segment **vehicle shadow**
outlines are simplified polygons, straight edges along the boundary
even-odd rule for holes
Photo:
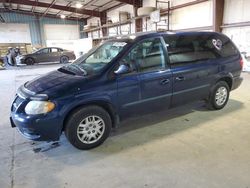
[[[201,126],[210,121],[227,115],[228,116],[244,108],[243,102],[231,99],[228,104],[223,110],[215,111],[209,111],[205,108],[204,103],[200,102],[190,104],[169,110],[150,114],[136,118],[130,119],[122,123],[120,128],[118,128],[112,132],[111,136],[100,146],[91,150],[82,151],[75,148],[67,141],[63,134],[59,142],[50,143],[42,142],[44,143],[38,142],[37,143],[31,142],[25,145],[32,145],[28,148],[30,152],[15,152],[29,157],[35,158],[34,153],[42,152],[42,154],[38,155],[39,159],[36,165],[40,167],[40,162],[46,165],[45,160],[48,160],[50,165],[46,167],[48,172],[52,171],[56,173],[47,175],[48,181],[57,183],[62,181],[57,177],[57,172],[68,172],[68,170],[72,170],[82,172],[84,173],[86,168],[91,168],[91,165],[100,166],[105,158],[114,157],[114,159],[121,157],[119,154],[132,149],[141,149],[143,152],[145,144],[152,143],[159,140],[171,138],[172,135],[187,131],[187,130]],[[38,175],[34,177],[36,183],[40,181],[41,176]],[[40,171],[41,175],[43,175],[44,171]],[[29,149],[33,148],[33,152]],[[38,183],[36,187],[40,187]],[[215,126],[220,126],[220,123]],[[107,159],[108,162],[111,159]]]
[[[58,150],[55,152],[45,152],[47,156],[53,157],[57,157],[62,155],[73,154],[77,155],[77,153],[86,152],[85,154],[90,155],[100,155],[104,156],[116,153],[142,145],[146,144],[150,142],[170,136],[195,127],[201,126],[205,123],[215,119],[220,118],[231,113],[235,112],[240,109],[244,107],[242,102],[235,100],[231,99],[228,104],[223,110],[213,111],[208,110],[205,106],[204,102],[198,102],[186,105],[168,110],[145,115],[140,117],[129,119],[121,123],[120,127],[113,130],[109,138],[100,146],[91,150],[83,151],[77,149],[70,145],[63,134],[59,142],[56,146],[52,144],[52,149],[56,148]],[[86,160],[90,160],[89,158]]]
[[[187,129],[199,126],[214,119],[219,118],[234,112],[242,108],[244,103],[231,99],[226,107],[222,110],[218,110],[212,111],[207,109],[204,102],[198,102],[189,104],[168,110],[154,113],[139,117],[135,118],[122,122],[120,127],[116,129],[112,132],[110,142],[109,140],[102,146],[98,148],[94,149],[94,151],[99,152],[111,153],[126,149],[159,139],[187,130]]]
[[[199,115],[196,120],[200,120],[197,122],[200,123],[208,121],[235,111],[241,108],[244,104],[239,101],[235,101],[237,100],[230,99],[227,106],[222,110],[209,110],[206,105],[203,101],[196,102],[163,111],[153,113],[144,115],[144,116],[129,119],[121,123],[120,127],[116,129],[112,132],[111,136],[115,136],[138,129],[150,126],[154,126],[156,124],[164,122],[167,127],[167,123],[169,120],[177,118],[183,121],[184,122],[188,122],[193,120],[194,119],[186,118],[186,115],[193,113],[202,112],[210,112],[205,114],[203,114],[199,113]],[[181,131],[181,126],[180,129],[175,129],[176,132],[178,130]],[[192,124],[192,126],[197,126],[194,124]],[[171,134],[173,132],[167,132]],[[193,118],[195,117],[190,117]]]
[[[204,103],[199,101],[199,102],[187,104],[186,105],[173,108],[161,111],[146,114],[142,116],[131,118],[121,123],[119,127],[112,132],[111,136],[114,136],[126,133],[127,132],[133,131],[144,127],[153,126],[159,123],[168,121],[175,118],[183,118],[185,115],[193,113],[196,111],[209,111],[206,107]],[[185,118],[183,119],[186,121],[190,121],[189,119]]]

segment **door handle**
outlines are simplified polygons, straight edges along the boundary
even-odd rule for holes
[[[169,84],[168,83],[171,81],[169,79],[164,79],[159,82],[163,85]]]
[[[178,76],[180,77],[176,77],[175,80],[178,81],[184,81],[185,79],[185,77],[183,76]]]

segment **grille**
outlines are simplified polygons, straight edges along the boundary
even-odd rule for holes
[[[17,95],[13,103],[12,107],[12,111],[16,111],[20,105],[21,105],[24,100],[24,99],[18,96]]]

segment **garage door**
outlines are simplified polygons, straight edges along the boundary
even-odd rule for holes
[[[29,26],[28,24],[0,24],[0,43],[31,43],[31,40]]]
[[[50,24],[46,24],[44,25],[45,39],[48,40],[75,40],[79,39],[79,27],[76,25],[66,25]]]

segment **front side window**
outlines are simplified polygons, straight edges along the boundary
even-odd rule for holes
[[[125,56],[121,62],[122,63],[127,63],[133,71],[137,70],[143,72],[159,70],[165,68],[165,60],[163,46],[161,42],[160,38],[151,38],[153,39],[148,39],[144,40],[138,44]]]

